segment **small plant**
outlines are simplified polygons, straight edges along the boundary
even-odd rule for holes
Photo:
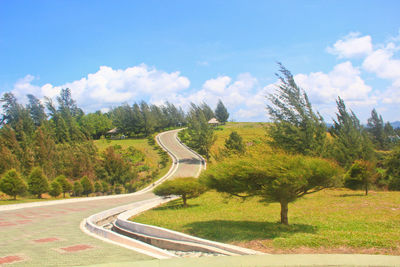
[[[63,194],[63,198],[65,198],[65,193],[70,192],[72,190],[72,186],[70,182],[68,181],[64,175],[57,176],[55,180],[61,185],[61,189]]]
[[[53,181],[50,185],[50,188],[49,193],[51,196],[56,198],[56,197],[60,195],[62,191],[62,187],[57,181]]]
[[[85,176],[81,179],[80,183],[81,181],[82,189],[83,189],[82,193],[86,195],[87,195],[88,198],[89,194],[93,192],[94,190],[92,182],[89,180],[87,176]]]
[[[75,180],[73,187],[73,192],[74,196],[81,196],[82,192],[83,192],[83,188],[80,182],[76,181]]]
[[[42,169],[39,167],[35,167],[31,172],[28,178],[28,188],[29,192],[37,196],[39,199],[42,198],[42,194],[48,192],[49,190],[49,184],[47,178],[44,174]]]
[[[24,193],[27,189],[25,182],[21,179],[20,174],[14,169],[12,169],[6,172],[6,173],[0,181],[0,191],[1,191],[8,195],[13,197],[15,201],[18,194],[19,195],[20,195]]]

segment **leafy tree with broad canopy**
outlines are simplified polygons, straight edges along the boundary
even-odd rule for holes
[[[189,199],[197,197],[204,193],[207,189],[206,187],[198,182],[198,179],[191,177],[187,177],[183,178],[178,178],[171,180],[165,182],[155,188],[153,192],[159,196],[165,196],[176,195],[181,197],[183,201],[183,206],[187,208],[187,199]]]
[[[332,162],[319,158],[308,157],[300,155],[291,155],[279,154],[269,154],[238,158],[228,158],[224,161],[212,167],[201,175],[200,182],[212,189],[245,199],[252,196],[259,196],[263,201],[272,202],[279,202],[281,207],[281,223],[288,225],[288,204],[305,195],[333,186],[337,183],[337,179],[340,169]]]
[[[36,195],[39,199],[41,198],[43,193],[45,193],[49,191],[49,185],[47,177],[44,175],[43,170],[39,167],[35,167],[31,172],[28,178],[28,190],[31,194]]]
[[[324,151],[326,139],[326,126],[322,117],[319,113],[315,113],[306,93],[297,85],[291,73],[279,62],[280,74],[276,74],[280,81],[280,83],[277,87],[276,93],[271,94],[267,97],[272,105],[267,105],[268,112],[273,122],[268,128],[268,133],[271,138],[271,145],[282,149],[288,152],[312,156],[321,156]]]
[[[221,100],[219,100],[215,111],[215,115],[217,120],[222,123],[226,123],[229,117],[229,114],[226,108]]]
[[[19,173],[14,169],[10,169],[12,170],[7,171],[3,177],[0,181],[0,191],[1,191],[8,195],[13,197],[15,200],[17,196],[22,194],[26,191],[27,187],[25,183],[21,178]]]

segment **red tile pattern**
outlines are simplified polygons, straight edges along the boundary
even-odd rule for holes
[[[68,247],[60,248],[62,250],[66,252],[75,252],[89,249],[93,248],[92,246],[84,244],[78,244],[80,245],[76,245]]]
[[[10,256],[0,257],[0,264],[7,264],[16,262],[24,260],[22,257],[14,255]]]
[[[37,243],[45,243],[57,241],[60,239],[53,237],[49,237],[51,238],[45,238],[34,240],[33,241]]]

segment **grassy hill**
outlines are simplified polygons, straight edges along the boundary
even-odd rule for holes
[[[146,212],[131,219],[137,222],[164,227],[209,239],[238,245],[269,253],[359,253],[400,255],[400,192],[383,192],[373,191],[366,197],[362,191],[355,191],[340,189],[327,189],[304,197],[289,205],[289,227],[278,223],[280,218],[280,207],[278,203],[267,204],[259,202],[259,197],[244,201],[234,198],[229,198],[216,192],[211,191],[197,198],[188,201],[189,208],[182,209],[181,200],[173,201],[158,208]],[[271,151],[266,142],[266,124],[254,123],[229,123],[216,130],[217,140],[211,150],[213,155],[223,148],[225,140],[232,131],[237,131],[243,138],[248,150]],[[218,163],[211,157],[211,164]]]

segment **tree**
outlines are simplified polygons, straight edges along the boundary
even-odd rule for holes
[[[381,115],[378,115],[377,111],[374,108],[371,112],[371,116],[368,120],[367,126],[367,130],[369,131],[372,137],[372,141],[376,146],[379,149],[383,149],[385,144],[384,129],[384,124],[383,119]]]
[[[65,193],[70,192],[72,190],[72,186],[70,182],[68,182],[67,178],[63,175],[57,176],[55,180],[61,185],[61,191],[63,194],[63,198],[65,198]]]
[[[26,191],[27,187],[25,183],[21,178],[19,173],[14,169],[10,169],[12,170],[7,171],[3,177],[0,181],[0,191],[1,191],[8,195],[13,197],[15,201],[17,196],[22,194]]]
[[[95,193],[99,193],[102,192],[102,187],[99,181],[96,181],[94,185],[94,191]]]
[[[176,178],[172,180],[167,181],[156,187],[153,192],[159,196],[165,196],[176,195],[181,197],[183,201],[183,206],[187,208],[187,199],[189,199],[197,197],[204,193],[207,189],[206,187],[199,183],[197,179],[192,177],[187,177],[183,178]]]
[[[384,165],[386,168],[386,177],[385,177],[389,182],[389,187],[388,185],[389,190],[395,190],[400,191],[400,145],[396,146],[387,158],[384,163]]]
[[[80,196],[82,194],[83,190],[83,188],[80,182],[76,181],[75,181],[73,185],[73,192],[74,196]]]
[[[338,120],[334,120],[334,124],[329,131],[334,138],[333,142],[332,155],[342,167],[349,168],[355,160],[372,160],[373,151],[371,141],[361,125],[356,115],[352,111],[348,112],[344,101],[338,96],[337,105],[338,111],[336,115]]]
[[[107,182],[103,181],[101,182],[102,192],[103,194],[107,194],[109,191],[109,186]]]
[[[209,105],[208,105],[204,102],[200,104],[199,108],[202,112],[204,114],[205,118],[207,121],[207,122],[211,119],[215,117],[215,115],[213,111]]]
[[[226,123],[229,117],[229,114],[226,108],[221,100],[219,100],[215,111],[215,115],[217,120],[222,123]]]
[[[281,224],[288,224],[288,204],[303,196],[320,190],[335,185],[337,176],[339,169],[335,164],[324,159],[308,157],[300,155],[276,154],[265,154],[251,157],[241,158],[228,158],[224,161],[216,165],[214,165],[201,175],[200,182],[212,189],[245,199],[252,196],[259,196],[263,201],[272,202],[279,202],[281,207]]]
[[[344,183],[345,187],[349,188],[354,190],[362,188],[365,190],[365,195],[368,195],[368,191],[370,184],[371,184],[374,173],[373,172],[373,166],[371,162],[360,160],[356,160],[350,168],[345,175],[345,181]]]
[[[44,105],[41,103],[39,99],[38,99],[34,96],[30,94],[27,95],[27,96],[29,100],[29,104],[27,107],[33,120],[35,125],[38,126],[40,126],[47,118],[47,114],[46,116]]]
[[[43,193],[45,193],[49,191],[49,184],[47,178],[44,174],[42,169],[39,167],[35,167],[31,172],[28,178],[28,190],[31,194],[36,195],[39,199],[41,198]]]
[[[280,81],[280,83],[275,94],[270,94],[268,98],[272,105],[267,105],[268,112],[273,122],[267,129],[268,133],[271,138],[270,144],[276,147],[292,153],[297,153],[305,155],[320,156],[324,151],[326,139],[326,127],[323,119],[321,115],[313,111],[312,106],[305,91],[298,87],[291,73],[280,62],[279,64],[281,75],[276,74]]]
[[[235,131],[233,131],[225,142],[225,148],[230,152],[235,152],[240,154],[244,154],[246,150],[246,148],[244,144],[243,145],[243,140],[241,136]]]
[[[203,112],[201,108],[192,103],[191,105],[191,109],[189,113],[188,123],[188,127],[186,131],[189,137],[187,141],[189,146],[208,159],[209,159],[210,155],[210,150],[212,145],[216,139],[213,128],[209,125]]]
[[[82,189],[83,189],[82,193],[87,195],[87,198],[91,192],[92,193],[94,189],[93,186],[92,182],[89,180],[87,176],[85,176],[81,179],[80,183],[81,181]]]
[[[50,185],[50,188],[49,193],[51,196],[56,198],[56,197],[60,195],[62,191],[62,187],[57,181],[53,181]]]

